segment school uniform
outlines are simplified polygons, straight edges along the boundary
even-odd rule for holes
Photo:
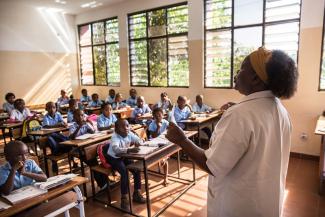
[[[33,184],[34,180],[26,176],[21,175],[19,171],[17,171],[15,172],[14,181],[14,188],[13,190],[17,189]],[[7,180],[10,173],[12,169],[12,167],[9,162],[6,162],[4,165],[0,166],[0,186],[4,185]],[[26,173],[27,172],[38,174],[43,172],[42,171],[41,168],[36,164],[34,160],[30,159],[27,159],[24,165]]]
[[[91,97],[90,96],[86,96],[82,95],[80,98],[80,102],[90,102],[91,101]]]
[[[113,114],[112,114],[108,117],[107,117],[103,114],[102,114],[97,117],[97,126],[98,130],[100,128],[108,127],[115,123],[117,120],[116,116]]]
[[[174,110],[174,115],[176,123],[177,121],[178,126],[182,128],[183,129],[185,129],[185,125],[179,121],[184,120],[185,120],[189,118],[191,114],[191,111],[188,106],[186,106],[181,110],[177,105]]]
[[[76,135],[76,137],[89,133],[93,131],[94,131],[93,125],[92,127],[89,123],[84,123],[81,127]],[[79,126],[76,122],[73,122],[69,129],[69,133],[70,135],[74,133]]]
[[[12,120],[19,121],[23,121],[29,117],[32,116],[32,115],[29,109],[28,108],[24,108],[23,112],[20,112],[20,111],[16,109],[12,110],[12,111],[10,115],[10,119]]]
[[[201,113],[205,113],[211,111],[211,107],[207,106],[206,104],[202,104],[201,108],[196,102],[192,107],[193,112]]]
[[[127,153],[127,149],[128,149],[131,143],[142,143],[142,140],[132,132],[129,132],[127,136],[125,138],[116,133],[112,134],[111,142],[108,149],[106,157],[109,164],[111,165],[113,169],[118,171],[120,174],[121,178],[120,183],[121,181],[121,194],[127,194],[128,192],[128,183],[126,167],[128,164],[132,163],[132,161],[118,157],[117,154]],[[141,189],[141,178],[140,171],[135,171],[131,170],[134,180],[134,188],[137,190]]]
[[[3,110],[9,114],[13,111],[12,110],[16,109],[14,108],[14,104],[10,104],[9,102],[5,102],[4,104],[3,102]]]
[[[141,116],[147,113],[151,113],[151,111],[150,107],[146,104],[144,104],[142,108],[138,107],[136,107],[133,111],[131,115],[131,117],[136,124],[146,124],[147,122],[147,120],[139,120],[135,118],[140,114]]]
[[[68,123],[72,123],[74,121],[73,112],[74,111],[68,110],[67,115],[67,121]]]
[[[58,97],[57,104],[59,106],[60,106],[64,105],[69,104],[69,97],[60,97],[59,99]]]
[[[52,154],[56,155],[62,152],[67,152],[71,150],[71,148],[66,146],[61,146],[60,143],[65,141],[69,139],[68,137],[60,133],[56,132],[55,133],[51,133],[48,137],[48,140],[49,144]],[[48,114],[45,115],[43,119],[42,126],[44,127],[49,126],[53,126],[61,123],[62,125],[64,122],[64,121],[61,114],[58,112],[56,112],[54,116],[55,117],[53,117]]]
[[[94,100],[90,101],[88,105],[86,106],[89,107],[100,107],[102,105],[102,101],[101,100],[93,101]]]
[[[167,120],[163,119],[162,120],[161,126],[159,130],[158,135],[160,135],[166,131],[169,125],[169,122]],[[150,133],[155,132],[156,132],[157,128],[157,121],[155,120],[153,120],[150,124],[148,128],[148,129]]]
[[[124,102],[118,102],[120,103],[116,102],[113,102],[112,105],[112,109],[115,110],[127,107],[129,105]]]
[[[129,106],[133,108],[137,106],[137,97],[134,98],[130,97],[126,100],[126,102]]]
[[[110,104],[113,104],[115,101],[115,95],[114,97],[108,96],[105,101],[106,102]]]
[[[164,110],[169,110],[169,109],[172,105],[170,101],[163,101],[159,100],[161,101],[157,102],[157,108],[160,108]]]

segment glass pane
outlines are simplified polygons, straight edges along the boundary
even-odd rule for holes
[[[181,5],[183,6],[179,6],[167,9],[168,27],[168,34],[179,33],[188,32],[188,6],[186,5]]]
[[[120,67],[119,48],[119,44],[117,43],[115,44],[108,44],[106,53],[107,55],[107,76],[108,84],[114,86],[119,86],[120,84]]]
[[[93,32],[93,44],[100,44],[105,43],[104,30],[104,22],[98,22],[100,23],[96,23],[92,24]]]
[[[150,77],[150,85],[153,86],[167,86],[167,54],[166,39],[151,39],[153,40],[149,40],[149,57]]]
[[[266,7],[265,18],[266,22],[282,20],[289,19],[299,18],[300,12],[300,7],[301,1],[299,0],[266,0]]]
[[[80,58],[81,76],[81,83],[85,85],[90,85],[94,84],[93,72],[92,55],[92,48],[90,47],[85,47],[80,49]]]
[[[90,23],[89,25],[85,25],[80,27],[79,30],[79,40],[80,40],[79,42],[81,46],[90,45],[91,45],[91,29],[90,31],[91,26]]]
[[[254,50],[255,50],[259,47],[262,46],[262,27],[253,27],[249,28],[245,28],[235,29],[234,32],[234,55],[233,74],[234,76],[236,71],[240,69],[241,64],[245,57]]]
[[[234,5],[234,24],[235,26],[242,25],[247,25],[251,24],[262,23],[263,21],[263,0],[235,0]]]
[[[132,41],[130,45],[130,53],[131,77],[132,85],[143,85],[148,86],[148,79],[147,58],[147,42],[145,41]]]
[[[188,40],[187,36],[181,36],[179,37],[170,37],[168,43],[168,68],[169,74],[168,78],[169,82],[169,86],[189,86],[189,72],[188,51]]]
[[[323,41],[323,48],[322,59],[321,72],[320,85],[320,89],[325,90],[325,54],[324,56],[325,48],[325,42],[324,40],[325,36],[324,34]],[[323,32],[324,30],[325,27],[323,27]],[[323,24],[325,25],[325,23]]]
[[[106,69],[105,50],[105,46],[94,46],[93,48],[94,56],[95,74],[95,84],[98,85],[106,85],[107,83],[106,73]]]
[[[139,14],[133,15],[129,17],[129,30],[130,38],[132,39],[146,37],[146,13],[143,13]]]
[[[266,26],[265,31],[265,47],[271,50],[278,49],[280,49],[286,52],[296,61],[297,61],[298,42],[299,38],[298,36],[299,32],[299,22],[294,22],[290,23]]]
[[[118,19],[116,19],[118,18],[106,21],[106,42],[117,42],[119,41],[118,28]]]
[[[232,1],[230,0],[207,0],[205,1],[206,7],[206,12],[205,10],[206,19],[205,21],[206,29],[212,29],[224,27],[229,27],[231,26],[232,18]]]
[[[219,31],[217,32],[207,32],[206,37],[206,60],[205,67],[206,65],[205,84],[208,87],[231,87],[231,31]]]
[[[162,10],[157,10],[149,12],[148,14],[149,24],[148,31],[149,37],[159,36],[164,35],[166,35],[166,13],[165,9],[160,9]]]

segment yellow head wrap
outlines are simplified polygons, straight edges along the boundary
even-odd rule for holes
[[[261,47],[249,54],[249,59],[252,66],[254,70],[260,79],[265,83],[267,83],[268,78],[266,70],[266,64],[270,57],[271,57],[272,53],[271,51],[264,48],[265,47]]]

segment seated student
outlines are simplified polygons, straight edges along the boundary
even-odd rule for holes
[[[15,95],[12,93],[10,92],[5,95],[5,100],[8,101],[4,103],[3,106],[3,110],[9,114],[10,114],[13,109],[14,111],[14,107]]]
[[[109,92],[109,94],[105,101],[106,102],[112,104],[115,102],[115,90],[114,89],[110,89]]]
[[[193,112],[198,113],[210,113],[212,110],[212,108],[203,103],[203,95],[197,95],[196,98],[196,102],[197,103],[193,104],[192,108]]]
[[[112,107],[110,104],[106,103],[103,103],[101,107],[102,114],[98,116],[97,121],[97,127],[99,131],[111,129],[110,128],[115,125],[114,124],[117,120],[116,116],[112,113]]]
[[[162,108],[164,112],[165,111],[168,110],[172,110],[173,105],[172,104],[171,100],[168,97],[167,93],[166,92],[162,92],[160,96],[161,100],[158,102],[157,103],[155,106],[157,108]]]
[[[129,125],[128,121],[123,119],[118,119],[115,125],[115,133],[112,135],[111,142],[108,149],[106,157],[107,158],[107,162],[111,165],[114,170],[118,171],[121,177],[120,184],[121,182],[121,209],[129,211],[129,203],[127,193],[128,195],[128,182],[127,175],[126,166],[132,162],[132,161],[125,159],[119,157],[118,155],[124,153],[131,153],[139,151],[139,145],[141,144],[142,140],[137,136],[134,133],[130,132]],[[133,202],[144,203],[146,202],[141,193],[141,176],[140,171],[135,171],[131,170],[134,180],[134,185]]]
[[[57,104],[59,107],[64,105],[68,104],[69,100],[69,98],[66,94],[65,90],[61,90],[61,97],[58,98],[57,103]]]
[[[5,145],[4,149],[4,153],[7,163],[1,166],[0,167],[0,193],[6,195],[10,194],[14,190],[21,188],[25,186],[30,185],[34,182],[44,182],[48,179],[40,168],[35,162],[35,161],[31,159],[27,159],[28,149],[25,143],[15,140],[17,141],[11,141]]]
[[[139,118],[145,114],[150,113],[151,113],[151,110],[147,104],[145,104],[145,101],[143,96],[139,96],[137,99],[137,106],[133,111],[131,115],[132,122],[136,123],[137,124],[143,124],[143,125],[147,123],[147,121],[146,119],[140,120]]]
[[[132,88],[129,92],[130,96],[126,101],[127,104],[132,108],[136,107],[137,103],[137,92],[136,90]]]
[[[113,111],[114,110],[125,108],[129,106],[127,104],[123,102],[123,97],[121,93],[117,93],[115,97],[115,101],[112,104]]]
[[[81,93],[82,93],[81,97],[80,98],[80,102],[83,103],[87,103],[91,101],[91,97],[89,95],[88,97],[87,89],[82,89]]]
[[[87,106],[88,107],[100,107],[102,105],[102,101],[98,99],[100,98],[99,97],[97,93],[93,93],[91,97],[92,97],[92,102],[91,100]]]
[[[183,129],[185,129],[185,125],[182,123],[180,123],[181,120],[185,120],[191,117],[192,116],[192,112],[191,107],[187,102],[188,101],[186,97],[184,96],[179,96],[177,100],[177,105],[174,109],[174,114],[173,114],[177,123],[177,125]]]
[[[10,120],[14,121],[18,121],[21,122],[33,116],[33,115],[28,108],[25,107],[25,103],[24,100],[19,98],[15,100],[14,105],[15,109],[13,110],[12,111],[10,115]]]
[[[77,103],[78,102],[74,99],[70,99],[69,102],[69,106],[67,114],[67,121],[68,123],[72,123],[73,121],[73,114],[74,110],[78,108]]]
[[[155,108],[153,111],[153,117],[154,119],[150,124],[148,128],[149,133],[150,131],[150,136],[153,138],[160,136],[162,134],[167,131],[167,128],[169,124],[169,122],[163,118],[163,112],[162,108]],[[164,185],[166,186],[168,183],[168,163],[167,159],[165,159],[160,163],[162,163],[164,170]]]

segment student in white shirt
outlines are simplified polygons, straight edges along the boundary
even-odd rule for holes
[[[14,111],[13,109],[10,115],[10,119],[13,121],[17,121],[21,122],[28,118],[33,116],[28,108],[25,107],[25,103],[23,99],[16,99],[14,103],[15,110],[14,108]]]
[[[192,111],[195,113],[208,113],[212,111],[212,108],[207,105],[203,103],[203,95],[197,95],[196,98],[196,103],[194,103],[192,107]]]
[[[281,216],[287,170],[289,158],[291,139],[291,125],[289,115],[279,98],[287,99],[293,96],[296,90],[298,74],[294,61],[286,54],[280,50],[269,51],[262,47],[255,51],[245,58],[238,73],[235,78],[235,89],[245,96],[241,101],[234,105],[225,112],[214,130],[210,143],[211,147],[205,151],[188,140],[180,128],[171,123],[166,137],[171,141],[181,146],[186,153],[204,170],[209,173],[208,194],[208,216],[219,217],[253,217],[257,216],[270,217],[277,217]]]

